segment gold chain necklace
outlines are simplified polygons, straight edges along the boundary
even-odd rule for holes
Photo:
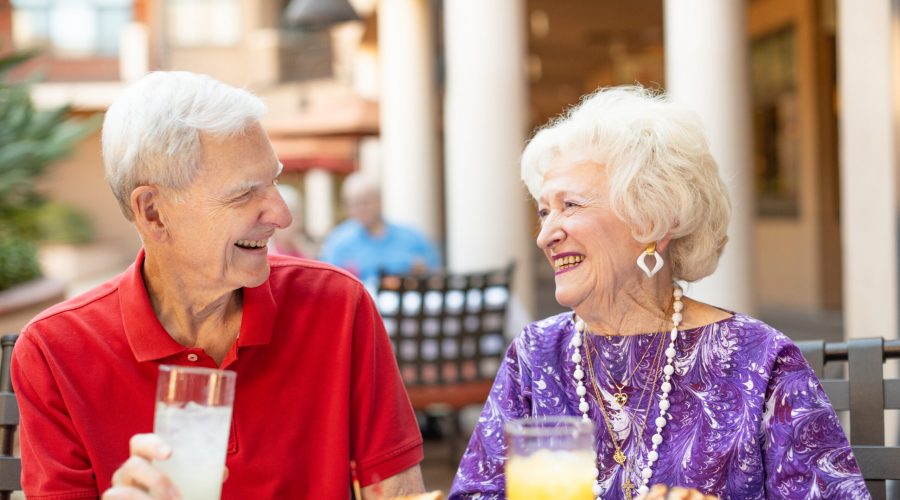
[[[628,395],[624,392],[624,388],[628,385],[628,381],[631,381],[643,362],[650,349],[646,349],[634,368],[623,380],[621,384],[613,377],[603,360],[603,356],[598,353],[598,357],[601,366],[605,372],[608,378],[616,388],[617,392],[613,396],[619,408],[623,408],[626,406],[628,399]],[[665,320],[664,318],[656,332],[660,332],[665,324]],[[607,339],[609,339],[610,335],[606,335]]]
[[[608,378],[617,389],[613,396],[619,408],[625,408],[629,396],[625,393],[624,389],[632,379],[644,360],[649,350],[646,350],[643,354],[634,368],[623,380],[621,384],[614,378],[604,362],[603,357],[598,355],[600,363]],[[661,332],[666,322],[665,313],[674,305],[674,299],[671,305],[664,309],[664,316],[656,332]],[[604,331],[603,333],[608,341],[612,337]],[[585,331],[587,331],[587,326],[585,322]]]
[[[594,372],[591,356],[587,342],[587,331],[582,332],[585,352],[589,375],[594,391],[606,428],[614,447],[615,451],[613,459],[617,464],[622,465],[624,470],[626,471],[625,480],[622,487],[627,498],[631,499],[631,493],[635,486],[628,478],[628,472],[629,466],[626,455],[624,454],[612,428],[611,420],[606,412],[604,399],[602,398],[599,387]],[[662,352],[663,340],[659,340],[659,346],[655,355],[652,370],[654,372],[658,372],[662,359]],[[648,386],[645,385],[638,400],[638,409],[643,401]],[[648,412],[645,416],[643,426],[645,429],[647,418],[649,414],[649,403],[648,406]],[[651,385],[655,386],[655,384],[658,379],[658,373],[656,373],[656,377]],[[665,334],[659,334],[661,339]],[[650,400],[652,403],[652,388]],[[644,432],[642,427],[641,435]]]
[[[640,430],[637,435],[638,448],[642,441],[645,429],[650,416],[650,410],[653,400],[653,394],[661,372],[660,367],[662,363],[661,348],[657,352],[657,356],[653,370],[654,376],[653,382],[650,385],[650,393],[645,410],[645,415]],[[636,486],[630,482],[628,475],[630,475],[629,468],[632,472],[637,466],[633,460],[626,469],[626,476],[623,485],[623,490],[627,500],[632,499],[632,491]],[[664,343],[664,337],[660,342],[661,347]]]

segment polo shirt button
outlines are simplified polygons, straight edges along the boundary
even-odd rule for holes
[[[191,353],[187,355],[187,359],[192,362],[196,362],[198,359],[198,355],[194,353]]]

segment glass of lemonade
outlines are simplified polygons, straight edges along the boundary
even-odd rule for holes
[[[236,375],[234,371],[167,365],[160,365],[157,389],[154,431],[174,449],[169,459],[155,462],[156,466],[168,475],[180,492],[182,500],[220,500],[227,446],[230,432]]]
[[[507,460],[505,465],[506,493],[509,500],[593,500],[592,486],[595,478],[594,437],[593,423],[580,417],[565,416],[516,419],[505,424],[507,447]]]

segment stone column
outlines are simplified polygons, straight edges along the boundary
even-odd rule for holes
[[[306,231],[316,240],[321,241],[335,225],[335,183],[333,175],[329,170],[315,168],[308,171],[304,177],[304,207],[303,207]]]
[[[432,29],[433,23],[430,0],[380,0],[378,11],[378,36],[381,80],[380,91],[381,169],[383,209],[387,219],[416,226],[437,242],[442,238],[440,184],[438,169],[438,141],[436,104],[435,63],[436,46]]]
[[[892,9],[890,0],[839,0],[837,4],[838,20],[837,47],[838,87],[840,91],[839,149],[841,201],[841,235],[843,250],[843,292],[845,336],[849,338],[880,336],[895,338],[898,332],[898,269],[895,120],[898,115],[891,71],[896,62],[891,56]]]
[[[518,0],[453,0],[444,3],[446,67],[445,116],[445,173],[448,264],[452,271],[467,271],[501,267],[514,260],[517,264],[513,293],[517,300],[512,313],[525,318],[533,308],[532,229],[529,216],[530,198],[519,178],[519,158],[526,139],[528,107],[525,62],[525,4]]]
[[[703,122],[712,153],[728,186],[732,201],[733,213],[729,231],[729,242],[714,274],[690,286],[687,291],[691,297],[723,307],[753,314],[752,237],[754,213],[752,186],[750,103],[745,2],[713,0],[664,0],[664,13],[666,89],[672,99],[687,106],[699,114]]]

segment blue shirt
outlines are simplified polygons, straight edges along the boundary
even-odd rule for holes
[[[440,259],[437,249],[423,234],[414,228],[385,222],[382,234],[373,237],[357,220],[349,219],[336,227],[324,241],[319,258],[324,261],[347,269],[368,285],[372,285],[377,278],[380,269],[389,274],[408,274],[416,262],[421,262],[430,270],[435,270],[440,267]]]

